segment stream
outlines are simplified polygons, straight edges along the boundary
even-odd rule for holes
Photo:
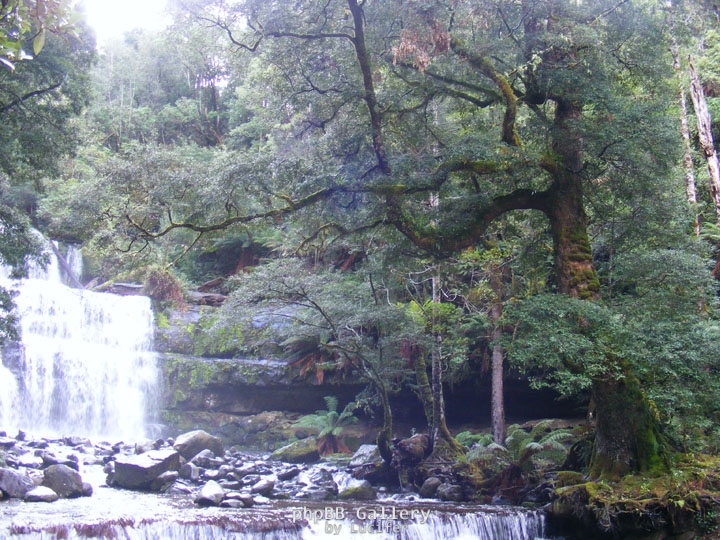
[[[542,539],[545,532],[544,519],[540,512],[512,507],[483,506],[411,501],[391,497],[370,503],[277,501],[247,509],[237,509],[213,507],[200,508],[188,497],[127,491],[104,486],[104,475],[99,465],[83,469],[82,474],[94,487],[93,496],[74,499],[61,499],[53,503],[28,503],[14,499],[0,503],[0,538],[8,540],[45,540],[85,538],[116,538],[133,540],[187,539],[200,540],[240,539],[287,540],[295,539],[358,538],[417,540],[525,540]]]
[[[25,431],[49,437],[68,435],[126,441],[150,436],[148,432],[157,398],[158,375],[152,345],[153,316],[149,298],[98,293],[68,287],[55,259],[46,271],[35,270],[28,279],[17,281],[3,275],[1,285],[17,290],[16,302],[21,319],[21,344],[4,349],[0,367],[0,430],[3,436]],[[155,539],[257,539],[274,540],[337,538],[363,538],[421,540],[449,539],[528,540],[543,538],[545,527],[542,512],[513,507],[478,506],[414,500],[413,495],[391,496],[384,493],[374,503],[359,502],[264,500],[249,508],[199,507],[188,494],[163,494],[125,490],[107,486],[101,462],[79,463],[81,478],[93,486],[93,496],[51,502],[25,502],[18,498],[0,498],[0,540],[46,540],[84,538]],[[34,464],[20,467],[24,475],[40,474]],[[78,261],[77,253],[69,252],[67,260]],[[5,466],[1,451],[0,467]]]

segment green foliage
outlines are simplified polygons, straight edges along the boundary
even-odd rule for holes
[[[32,55],[27,53],[24,49],[30,41],[32,45],[32,54],[37,55],[43,50],[48,34],[73,34],[76,16],[71,10],[70,2],[66,0],[54,0],[50,1],[36,0],[6,0],[0,7],[0,64],[9,69],[14,71],[16,62],[32,59]]]
[[[343,432],[344,428],[352,424],[357,423],[358,419],[354,414],[358,404],[352,402],[347,404],[340,414],[337,412],[338,402],[337,398],[333,396],[325,396],[325,401],[327,406],[327,410],[319,410],[314,414],[302,416],[298,421],[293,424],[294,427],[313,428],[318,430],[318,449],[322,455],[332,454],[340,452],[349,452],[349,450],[339,439]]]
[[[493,458],[502,461],[507,467],[514,466],[527,471],[539,460],[546,460],[557,465],[561,463],[567,453],[566,442],[573,438],[573,434],[566,429],[549,430],[551,420],[545,420],[538,423],[528,432],[516,424],[508,426],[506,437],[503,445],[492,442],[492,436],[483,438],[472,446],[467,456],[468,461],[486,461]]]
[[[552,386],[564,396],[574,395],[589,388],[593,378],[616,377],[620,376],[620,367],[610,361],[629,340],[622,318],[596,303],[553,294],[544,294],[532,297],[507,306],[504,319],[517,327],[512,336],[508,336],[505,345],[509,360],[515,366],[527,372],[535,386]]]

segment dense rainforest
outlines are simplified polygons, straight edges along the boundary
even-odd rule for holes
[[[182,307],[190,290],[210,290],[226,298],[208,331],[216,356],[265,355],[268,345],[318,379],[337,373],[368,383],[362,398],[378,412],[378,446],[385,461],[393,462],[391,394],[410,387],[425,415],[435,459],[462,459],[467,450],[448,428],[442,403],[450,383],[478,375],[492,379],[492,439],[501,446],[512,431],[505,425],[503,381],[510,374],[587,404],[589,449],[582,470],[590,479],[610,481],[635,473],[663,476],[676,470],[684,455],[716,456],[720,450],[720,317],[719,308],[720,186],[714,142],[720,138],[720,31],[718,6],[714,2],[638,0],[342,0],[268,1],[176,0],[168,3],[172,22],[163,32],[133,31],[98,48],[80,13],[72,17],[66,2],[12,1],[0,6],[0,112],[3,122],[0,162],[0,257],[21,275],[39,249],[31,228],[62,243],[80,245],[89,264],[82,282],[100,290],[117,281],[142,282],[159,311]],[[12,298],[3,294],[4,337],[13,333]]]

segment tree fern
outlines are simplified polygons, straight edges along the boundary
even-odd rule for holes
[[[563,459],[567,451],[563,443],[574,436],[569,430],[563,429],[547,431],[550,426],[550,420],[544,420],[535,425],[529,433],[516,424],[508,426],[504,446],[493,442],[491,437],[477,442],[470,450],[467,458],[472,461],[485,460],[493,456],[506,462],[508,466],[515,466],[525,469],[529,468],[535,459],[547,459],[557,463]]]
[[[317,410],[316,413],[304,416],[294,423],[294,427],[301,427],[318,429],[318,448],[320,453],[324,455],[341,452],[349,453],[350,451],[344,443],[339,439],[345,427],[358,421],[354,413],[357,406],[355,402],[348,403],[341,413],[337,413],[338,402],[337,398],[333,396],[326,396],[325,399],[327,410]]]

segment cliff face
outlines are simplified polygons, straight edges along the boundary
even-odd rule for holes
[[[155,343],[162,375],[162,387],[158,401],[159,421],[166,426],[169,435],[201,428],[223,438],[227,445],[263,450],[273,450],[293,437],[304,436],[303,431],[291,426],[299,417],[325,408],[324,396],[337,396],[341,408],[366,387],[364,383],[348,378],[342,379],[327,371],[323,384],[318,384],[314,373],[302,376],[298,368],[278,359],[271,360],[211,357],[213,346],[206,330],[216,307],[191,305],[186,310],[173,312],[166,316],[158,317],[155,333]],[[505,383],[506,413],[509,421],[518,422],[537,418],[582,416],[583,412],[567,401],[558,403],[553,392],[531,390],[526,382],[518,379],[507,379]],[[445,395],[449,425],[471,424],[475,426],[489,425],[491,388],[489,377],[448,387]],[[391,398],[398,436],[407,436],[412,427],[421,432],[425,426],[422,406],[410,389]],[[355,434],[359,442],[373,442],[374,434],[371,422],[362,422]]]
[[[211,348],[204,330],[215,308],[192,305],[185,310],[172,312],[156,321],[155,346],[162,375],[162,385],[158,403],[160,422],[166,425],[171,434],[197,429],[203,429],[222,437],[227,444],[270,451],[297,433],[290,425],[301,416],[325,408],[324,396],[333,395],[342,403],[350,402],[365,384],[354,382],[336,382],[329,379],[319,386],[314,377],[303,377],[296,368],[281,360],[269,360],[208,357],[206,351]]]

